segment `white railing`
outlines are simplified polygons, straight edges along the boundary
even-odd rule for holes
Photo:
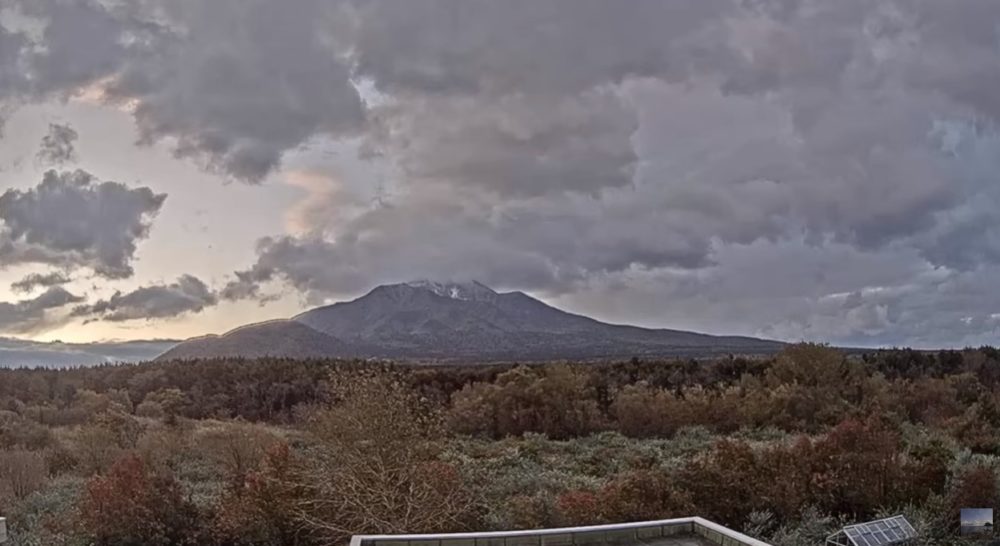
[[[6,523],[6,519],[0,516],[0,543],[5,543],[8,539]]]
[[[631,545],[675,535],[694,534],[721,546],[771,546],[766,543],[700,517],[688,517],[664,520],[578,527],[509,531],[435,534],[385,535],[354,535],[349,546],[592,546],[608,544]]]

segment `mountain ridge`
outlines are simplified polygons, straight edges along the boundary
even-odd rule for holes
[[[60,368],[80,366],[92,366],[111,363],[151,360],[184,340],[156,339],[123,341],[109,340],[90,343],[77,343],[54,341],[43,342],[5,337],[0,337],[0,368],[38,367],[43,368]]]
[[[461,283],[422,280],[410,282],[380,285],[357,298],[311,309],[288,319],[240,326],[220,336],[203,336],[176,345],[157,359],[184,359],[241,356],[313,356],[431,360],[540,360],[564,358],[606,358],[640,356],[704,356],[727,353],[771,354],[784,346],[780,342],[743,336],[719,336],[695,332],[605,323],[587,316],[566,312],[520,291],[498,292],[477,281]]]

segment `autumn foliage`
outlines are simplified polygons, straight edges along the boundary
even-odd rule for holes
[[[177,481],[168,474],[154,471],[138,456],[126,456],[114,464],[107,475],[93,477],[88,481],[80,506],[80,524],[84,533],[98,546],[135,546],[140,545],[161,546],[188,544],[198,544],[199,522],[197,509],[185,498]]]
[[[1000,464],[1000,352],[990,348],[934,352],[899,350],[847,355],[821,345],[794,345],[773,358],[729,357],[707,361],[634,359],[623,362],[430,366],[338,361],[222,360],[63,370],[0,370],[0,505],[14,536],[50,544],[259,546],[340,544],[353,533],[433,532],[588,524],[698,515],[784,543],[805,545],[839,522],[867,519],[889,512],[907,512],[934,543],[952,535],[957,510],[968,505],[1000,507]]]

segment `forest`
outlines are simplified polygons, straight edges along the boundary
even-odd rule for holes
[[[848,354],[823,345],[797,344],[770,358],[727,357],[714,359],[431,366],[377,361],[293,360],[284,359],[179,361],[64,369],[0,369],[0,516],[6,516],[12,545],[172,546],[177,545],[258,546],[344,544],[351,534],[511,529],[632,521],[699,515],[777,545],[814,545],[844,524],[902,512],[920,532],[919,544],[957,544],[960,507],[1000,507],[1000,350],[988,347],[936,352],[897,349]]]

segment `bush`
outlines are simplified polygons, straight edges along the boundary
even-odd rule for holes
[[[277,437],[260,426],[237,422],[221,424],[202,433],[197,439],[196,443],[209,459],[214,460],[219,467],[228,486],[237,490],[242,487],[250,474],[256,471],[267,450],[278,441]]]
[[[72,440],[73,450],[79,462],[79,469],[87,475],[101,473],[107,470],[120,455],[121,450],[118,446],[117,437],[113,432],[104,427],[92,424],[83,426],[76,430]]]
[[[0,421],[0,448],[10,449],[17,448],[32,450],[39,450],[49,446],[52,442],[52,434],[48,428],[33,421],[14,415],[7,414]]]
[[[603,519],[610,522],[644,521],[686,516],[694,513],[694,507],[688,494],[679,487],[668,473],[658,470],[638,470],[619,475],[609,482],[600,492]]]
[[[164,417],[165,413],[162,405],[157,402],[150,400],[145,400],[136,407],[135,412],[137,416],[142,417],[156,419],[161,419]]]
[[[13,501],[18,501],[39,490],[45,483],[48,473],[44,459],[39,452],[20,450],[13,451],[0,451],[0,500]]]
[[[556,509],[559,515],[559,525],[570,526],[593,525],[603,522],[601,506],[603,501],[593,491],[575,490],[561,494],[556,501]]]
[[[213,537],[220,543],[230,545],[279,546],[290,544],[302,546],[316,543],[316,534],[300,521],[298,509],[309,502],[306,488],[298,483],[297,475],[300,471],[301,461],[296,460],[287,444],[279,442],[271,446],[260,461],[259,470],[251,472],[237,489],[230,489],[220,501],[213,527]]]
[[[538,369],[521,366],[500,374],[494,383],[475,383],[467,386],[453,396],[449,422],[455,432],[467,434],[481,434],[496,438],[533,432],[543,433],[552,438],[559,439],[585,435],[603,428],[603,418],[598,406],[596,393],[590,385],[590,375],[585,371],[563,364],[555,364]]]
[[[310,500],[303,505],[306,523],[330,541],[341,540],[355,533],[445,532],[474,528],[478,522],[476,499],[455,466],[440,459],[438,415],[426,408],[420,399],[393,375],[376,372],[345,380],[340,404],[314,415],[311,424],[311,440],[316,447],[310,451],[300,477],[301,483],[308,485]]]
[[[621,433],[631,437],[641,438],[660,437],[671,437],[680,427],[692,424],[691,416],[687,414],[685,405],[668,391],[651,387],[644,382],[633,385],[628,385],[619,391],[611,407],[611,411]]]
[[[78,546],[83,543],[75,526],[75,507],[84,484],[80,477],[64,476],[48,482],[44,488],[31,494],[19,502],[5,507],[5,515],[8,519],[8,527],[10,543],[3,546]]]
[[[80,524],[86,536],[100,546],[176,546],[201,544],[201,522],[197,509],[185,499],[178,483],[171,475],[153,471],[136,455],[128,455],[117,461],[106,476],[97,476],[89,480],[80,503]]]

